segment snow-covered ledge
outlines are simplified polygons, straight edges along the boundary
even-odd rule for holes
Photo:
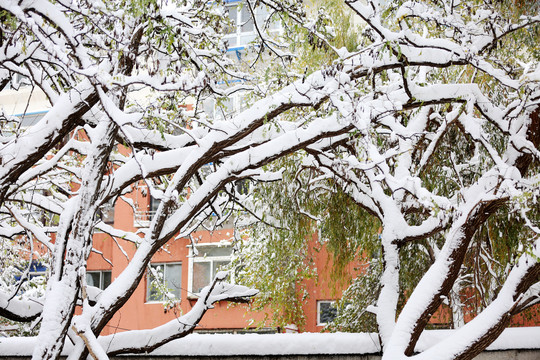
[[[348,355],[377,354],[380,350],[377,333],[301,333],[299,334],[274,334],[270,335],[248,334],[239,335],[227,334],[193,334],[181,339],[174,340],[149,354],[154,357],[167,356],[226,356],[281,355],[285,357],[289,355]],[[540,350],[540,327],[531,327],[527,328],[507,328],[503,333],[487,350],[520,350],[535,349]],[[0,338],[0,359],[9,356],[31,356],[35,342],[35,338]],[[419,341],[417,349],[422,351],[432,346],[449,335],[453,330],[432,330],[424,332]],[[67,355],[71,352],[68,344],[62,354]],[[143,358],[147,355],[137,355]]]

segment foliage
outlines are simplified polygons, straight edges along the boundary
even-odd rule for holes
[[[367,102],[379,98],[391,98],[390,93],[400,89],[406,93],[410,104],[418,99],[413,92],[434,84],[475,84],[484,96],[473,106],[466,94],[457,96],[458,101],[429,105],[420,100],[421,106],[401,110],[398,105],[385,109],[396,118],[372,122],[349,139],[329,149],[308,151],[308,155],[290,159],[294,166],[279,162],[274,168],[284,170],[283,178],[287,185],[263,184],[264,191],[258,200],[279,224],[294,233],[297,226],[317,226],[331,253],[336,257],[338,266],[362,257],[366,246],[377,247],[377,243],[358,237],[357,233],[374,234],[380,223],[376,220],[357,221],[375,216],[382,222],[383,234],[382,239],[384,262],[375,258],[364,276],[355,279],[340,301],[338,318],[328,328],[332,330],[364,331],[374,329],[373,321],[361,319],[368,309],[380,314],[377,304],[386,301],[385,295],[373,290],[386,287],[399,290],[395,301],[396,317],[404,309],[417,288],[426,289],[421,280],[445,259],[440,254],[451,242],[453,226],[463,210],[452,211],[435,198],[447,198],[457,210],[471,202],[467,191],[482,183],[488,173],[501,164],[499,156],[506,158],[513,147],[507,134],[482,104],[490,103],[504,110],[535,92],[523,84],[517,91],[502,78],[525,79],[538,63],[538,21],[533,19],[525,25],[507,26],[508,22],[528,19],[519,15],[536,16],[534,3],[519,8],[517,13],[508,10],[509,3],[491,5],[460,3],[441,5],[410,2],[392,2],[383,10],[372,2],[358,12],[369,25],[358,42],[366,47],[360,54],[370,51],[385,65],[391,58],[402,62],[402,69],[367,71],[371,83],[357,83],[356,94]],[[495,299],[507,284],[508,274],[524,256],[536,257],[531,250],[538,238],[537,190],[533,186],[539,158],[523,156],[525,163],[515,164],[531,183],[519,185],[494,203],[485,219],[473,221],[462,246],[463,260],[457,260],[459,270],[449,275],[454,285],[446,288],[440,296],[452,313],[449,326],[458,328],[484,310],[494,306]],[[512,29],[485,46],[476,61],[422,68],[422,61],[437,61],[407,48],[425,39],[428,48],[441,36],[465,48],[478,42],[475,34],[464,31],[463,26],[477,26],[478,33],[506,27]],[[439,227],[416,239],[401,242],[394,238],[385,243],[384,228],[392,228],[386,235],[399,239],[402,231],[380,214],[383,200],[374,195],[376,180],[383,184],[380,191],[397,203],[408,226],[422,227],[431,218],[441,220]],[[405,175],[435,196],[431,200],[417,199],[422,204],[414,204],[417,190],[405,186],[402,194],[397,183]],[[322,41],[301,43],[313,46],[312,56],[305,57],[306,68],[319,66],[318,48],[325,48]],[[245,261],[250,267],[274,269],[273,258],[266,255]],[[323,106],[315,111],[296,113],[306,121],[331,114],[334,108]],[[273,223],[256,225],[268,229],[252,239],[266,245]],[[393,266],[399,269],[399,284],[390,286],[384,272],[393,273]],[[334,226],[323,210],[346,217],[341,225]],[[280,283],[258,280],[261,287],[288,283],[289,279],[282,278]],[[391,244],[398,244],[399,261],[391,265],[395,258]],[[276,241],[284,246],[292,235],[288,233]],[[348,215],[356,216],[356,229],[347,219]],[[418,129],[411,126],[419,118],[425,119]],[[289,212],[295,211],[298,217],[291,225]],[[428,314],[415,325],[427,326]],[[413,55],[419,55],[417,66],[411,66]],[[400,127],[415,129],[398,135]],[[538,140],[532,135],[530,139],[538,150]],[[362,111],[361,101],[350,100]],[[482,136],[470,126],[476,122]],[[378,318],[379,332],[385,323]],[[299,237],[309,244],[310,236]],[[538,125],[532,114],[531,118],[533,127]],[[349,206],[347,199],[353,199],[355,205]],[[270,204],[279,204],[277,212]],[[531,103],[529,115],[536,108]],[[525,301],[522,310],[532,303]],[[314,201],[301,201],[310,196]],[[335,202],[346,206],[336,208]],[[387,28],[378,25],[379,19]],[[356,212],[359,204],[363,212]]]

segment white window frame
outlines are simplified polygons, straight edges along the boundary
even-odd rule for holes
[[[317,325],[319,326],[323,326],[327,325],[327,323],[321,321],[321,304],[326,303],[328,303],[335,308],[335,306],[336,302],[333,300],[317,300]]]
[[[199,293],[195,292],[193,288],[194,272],[194,263],[199,262],[211,262],[210,273],[210,277],[215,271],[215,262],[222,262],[226,261],[230,262],[232,253],[232,243],[221,241],[223,242],[209,243],[205,243],[197,244],[196,247],[197,249],[202,250],[205,248],[216,247],[227,247],[231,249],[231,255],[225,256],[209,256],[203,257],[199,256],[195,256],[192,245],[188,245],[189,249],[188,279],[188,298],[193,299],[198,297]],[[209,279],[208,285],[213,280],[214,279]]]
[[[106,287],[103,287],[104,283],[104,273],[109,273],[111,274],[109,286],[111,282],[112,284],[112,271],[110,270],[87,270],[86,273],[87,275],[92,273],[94,274],[99,273],[99,286],[96,287],[102,290],[105,290]]]
[[[36,277],[42,276],[46,276],[47,274],[47,272],[45,271],[33,271],[29,272],[29,278],[30,280]]]
[[[155,263],[150,263],[150,266],[163,266],[164,273],[163,276],[163,281],[166,281],[167,273],[166,269],[168,265],[180,265],[180,281],[182,282],[182,262],[157,262]],[[146,280],[145,299],[145,303],[162,303],[166,301],[164,299],[158,300],[149,300],[151,280],[150,279],[150,273],[151,272],[147,271]],[[181,301],[181,289],[182,283],[180,285],[180,292],[176,300]]]
[[[229,96],[225,103],[218,107],[218,103],[215,98],[210,98],[206,99],[204,104],[203,109],[209,118],[216,120],[226,120],[235,115],[241,112],[247,108],[247,100],[245,92],[236,92],[230,95]]]
[[[242,22],[242,11],[249,11],[245,0],[226,0],[225,8],[228,10],[234,7],[236,8],[236,18],[234,21],[235,30],[224,37],[225,40],[234,39],[234,44],[229,45],[228,51],[235,51],[243,49],[257,37],[257,32],[255,28],[255,24],[253,24],[253,29],[249,31],[243,31],[242,26],[246,21]],[[261,16],[268,16],[270,13],[260,6],[254,9],[256,19],[251,18],[252,22],[259,21]],[[271,33],[279,34],[281,31],[281,24],[268,30]],[[241,40],[247,37],[252,40],[247,41]],[[259,26],[264,24],[258,23]]]

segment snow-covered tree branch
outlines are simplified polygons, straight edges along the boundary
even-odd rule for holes
[[[323,229],[321,242],[341,248],[358,236],[356,250],[347,259],[361,259],[374,241],[382,248],[382,273],[379,278],[380,292],[368,309],[376,315],[385,358],[396,359],[414,356],[416,342],[434,313],[451,297],[456,301],[468,294],[483,290],[484,284],[501,282],[484,293],[482,314],[455,333],[460,342],[447,341],[448,351],[437,345],[436,353],[449,359],[468,359],[474,357],[499,335],[514,315],[537,297],[538,261],[535,254],[538,223],[538,175],[540,132],[540,90],[538,82],[539,63],[537,41],[539,18],[534,10],[518,19],[510,11],[486,4],[443,3],[436,5],[412,1],[382,5],[375,1],[346,1],[351,9],[366,22],[364,46],[357,50],[344,51],[337,62],[354,85],[355,92],[339,98],[330,96],[328,109],[353,118],[354,129],[345,140],[330,146],[320,143],[307,146],[304,153],[278,165],[295,175],[285,194],[282,185],[261,190],[262,198],[257,207],[270,211],[272,207],[285,221],[280,225],[293,229],[285,212],[299,210]],[[355,217],[344,223],[324,207],[344,193],[358,209],[354,214],[373,217],[381,232],[368,238],[335,229],[341,227],[354,228]],[[282,240],[261,229],[261,243],[255,250],[264,253],[261,247],[275,248]],[[266,255],[263,259],[250,253],[246,260],[248,266],[272,269],[273,260]],[[484,269],[480,279],[472,284],[468,281],[471,258]],[[411,262],[423,263],[421,277],[410,274],[406,272]],[[502,260],[496,250],[506,247],[514,256]],[[269,193],[274,192],[272,202],[283,204],[286,209],[267,205]],[[354,293],[369,298],[373,288]],[[347,219],[351,208],[343,208],[339,214]],[[434,354],[428,351],[415,356],[429,358]],[[297,182],[307,190],[299,196]],[[474,255],[479,247],[488,255]],[[344,298],[345,303],[363,300]],[[246,270],[252,279],[256,270]],[[427,249],[421,256],[415,249]],[[330,238],[338,232],[343,238]],[[254,285],[265,282],[257,279]]]
[[[256,25],[263,42],[280,61],[275,79],[254,66],[248,69],[227,55],[222,33],[228,24],[221,3],[194,0],[174,1],[91,1],[6,1],[0,5],[0,84],[7,85],[15,75],[23,76],[48,99],[50,110],[35,126],[23,126],[24,115],[16,117],[3,108],[0,161],[0,235],[20,248],[9,257],[18,266],[48,254],[51,266],[46,289],[38,297],[1,291],[0,314],[17,321],[34,319],[41,311],[41,326],[34,359],[57,359],[68,334],[74,330],[75,351],[70,358],[83,360],[89,351],[99,357],[128,352],[144,352],[189,332],[214,301],[251,297],[256,293],[246,287],[227,285],[218,278],[190,313],[157,329],[99,338],[100,332],[136,290],[154,254],[175,236],[187,236],[213,213],[223,221],[240,202],[253,215],[269,210],[235,193],[231,184],[244,178],[265,183],[290,170],[294,172],[293,203],[315,223],[331,216],[324,207],[309,202],[311,197],[328,199],[337,194],[382,228],[376,244],[382,251],[378,298],[369,309],[376,314],[385,358],[398,359],[413,356],[416,342],[435,311],[454,293],[474,288],[465,281],[468,255],[473,247],[489,249],[483,261],[502,286],[492,286],[483,312],[454,335],[461,341],[446,342],[448,359],[468,359],[484,349],[504,328],[514,314],[538,298],[538,212],[540,144],[540,70],[537,41],[529,41],[540,20],[538,15],[517,18],[490,4],[400,2],[384,7],[377,2],[346,1],[347,6],[367,24],[353,49],[335,46],[328,20],[321,12],[317,21],[300,26],[307,36],[302,52],[331,51],[324,62],[302,72],[303,58],[297,59],[264,34],[265,24]],[[124,271],[98,297],[89,301],[83,279],[95,232],[99,230],[138,245]],[[99,211],[112,201],[132,201],[129,196],[141,181],[161,200],[147,230],[132,233],[99,221]],[[217,99],[239,91],[249,91],[253,100],[248,108],[220,119],[207,117],[200,107],[205,98]],[[511,246],[514,256],[498,267],[494,250],[506,235],[483,236],[484,228],[506,217],[515,231]],[[405,265],[401,257],[418,247],[430,256],[418,260],[426,265],[422,279],[405,289],[401,286]],[[297,1],[261,1],[289,22],[301,21],[306,15]],[[1,278],[9,291],[22,282],[8,272]],[[29,244],[40,243],[47,249],[36,252]],[[131,345],[139,337],[148,337],[142,346]],[[241,80],[241,85],[224,87],[231,79]],[[82,314],[74,315],[76,305],[82,303]],[[397,308],[406,291],[405,306]],[[430,350],[416,356],[430,358]],[[183,108],[191,100],[193,111]]]

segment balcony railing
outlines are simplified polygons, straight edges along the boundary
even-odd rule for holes
[[[134,225],[137,227],[148,227],[152,219],[156,212],[155,210],[136,210],[134,215]]]

